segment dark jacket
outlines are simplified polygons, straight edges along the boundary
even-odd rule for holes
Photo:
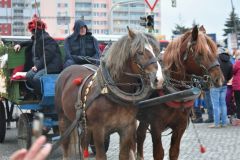
[[[225,79],[224,85],[226,85],[227,82],[231,79],[233,74],[232,71],[232,64],[230,60],[230,55],[226,53],[221,53],[220,55],[219,53],[218,59],[220,66],[221,69]]]
[[[28,71],[34,66],[36,66],[38,71],[44,68],[43,46],[43,41],[42,34],[44,38],[44,44],[47,68],[48,73],[57,73],[61,72],[62,68],[62,62],[60,50],[58,45],[55,40],[50,37],[48,33],[43,30],[38,30],[36,33],[36,37],[35,49],[34,46],[34,36],[31,37],[31,40],[20,43],[21,48],[26,47],[25,52],[25,58],[24,71]]]
[[[62,68],[62,62],[60,49],[56,41],[51,37],[50,37],[48,33],[43,30],[44,31],[40,30],[36,32],[36,43],[35,45],[33,44],[32,50],[33,58],[33,62],[37,69],[38,70],[44,69],[44,56],[43,47],[45,52],[45,57],[47,69],[48,73],[57,73],[61,72]],[[44,46],[43,44],[44,41]],[[35,46],[35,48],[33,47]]]
[[[93,37],[91,32],[89,32],[87,27],[85,23],[83,21],[79,20],[75,22],[74,28],[74,32],[70,36],[65,39],[64,45],[65,57],[64,68],[65,68],[73,64],[82,64],[93,63],[98,64],[98,61],[90,60],[86,60],[86,58],[99,59],[100,50],[99,49],[97,40]],[[86,35],[82,36],[80,36],[80,27],[83,27],[84,25],[87,29],[87,31]]]

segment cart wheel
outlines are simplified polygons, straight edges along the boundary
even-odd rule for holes
[[[0,143],[3,143],[5,138],[6,130],[6,118],[5,109],[4,105],[2,101],[0,101]]]
[[[18,120],[18,145],[22,148],[24,148],[29,149],[31,145],[32,126],[33,116],[29,113],[24,113],[22,114],[21,114]]]
[[[104,143],[105,151],[106,153],[108,151],[110,140],[110,135],[108,135],[105,139]],[[93,137],[91,137],[90,143],[90,147],[92,151],[94,154],[95,156],[96,154],[96,148],[94,144]]]

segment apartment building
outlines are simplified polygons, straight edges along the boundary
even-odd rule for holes
[[[31,17],[32,13],[32,9],[31,5],[30,0],[0,0],[0,34],[3,35],[7,35],[22,36],[27,34],[26,24]]]
[[[4,29],[4,34],[21,35],[30,35],[26,28],[27,23],[31,18],[34,13],[40,14],[41,19],[47,24],[47,30],[52,36],[57,37],[65,37],[72,33],[72,30],[75,20],[80,19],[84,20],[93,34],[126,34],[127,30],[127,26],[133,29],[144,31],[146,29],[140,25],[140,17],[149,15],[150,14],[154,14],[155,24],[155,33],[160,33],[161,24],[160,5],[160,0],[155,8],[153,13],[152,13],[144,0],[35,0],[0,0],[1,4],[0,9],[1,13],[5,12],[4,17],[0,15],[0,31]],[[6,33],[6,28],[9,30]],[[11,26],[6,26],[9,24]]]
[[[0,35],[11,35],[12,31],[11,32],[12,28],[11,30],[12,27],[11,22],[9,18],[11,17],[11,2],[10,0],[4,1],[6,0],[0,0]]]

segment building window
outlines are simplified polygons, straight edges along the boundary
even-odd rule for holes
[[[75,4],[76,9],[77,8],[91,8],[92,6],[92,4],[91,3],[77,2]]]
[[[60,25],[66,25],[70,23],[70,17],[57,17],[57,24]]]
[[[23,10],[14,10],[14,13],[23,13]]]
[[[59,8],[64,8],[68,7],[68,3],[58,3],[57,6]]]

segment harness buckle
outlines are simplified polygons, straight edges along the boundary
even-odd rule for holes
[[[108,88],[106,86],[102,88],[101,93],[102,94],[107,94],[108,92]]]

